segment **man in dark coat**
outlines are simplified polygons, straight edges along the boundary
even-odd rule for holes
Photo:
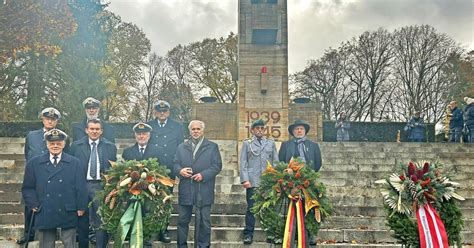
[[[28,162],[34,157],[40,155],[48,154],[49,152],[44,137],[44,133],[52,129],[56,128],[58,122],[61,116],[60,112],[56,108],[49,107],[42,110],[40,116],[42,120],[43,127],[37,130],[31,131],[26,135],[24,151],[26,162]],[[29,231],[29,224],[31,220],[32,215],[32,211],[25,205],[24,214],[24,235],[16,242],[19,244],[25,243],[27,239],[30,241],[34,240],[34,230]],[[29,237],[26,236],[30,233]]]
[[[425,128],[426,126],[424,122],[423,116],[420,111],[416,111],[414,115],[410,119],[406,125],[404,130],[408,132],[408,140],[412,142],[423,142],[425,139]]]
[[[84,166],[84,174],[87,181],[86,186],[88,194],[88,202],[91,202],[97,192],[103,189],[101,182],[101,175],[105,173],[111,166],[109,161],[116,161],[117,149],[115,145],[106,139],[102,138],[102,122],[97,119],[90,119],[87,124],[86,132],[88,136],[74,142],[71,147],[71,154],[79,159],[82,166]],[[83,217],[79,218],[78,226],[79,244],[79,248],[84,248],[88,247],[89,241],[88,235],[89,225],[89,214],[92,227],[94,228],[96,236],[96,247],[101,248],[106,248],[108,241],[108,234],[103,230],[99,228],[102,223],[100,218],[97,213],[99,205],[98,201],[94,201],[89,209]]]
[[[217,175],[222,169],[222,162],[220,152],[217,144],[204,138],[204,130],[205,126],[202,121],[192,120],[188,127],[191,135],[191,139],[179,145],[175,157],[174,169],[180,180],[179,184],[178,211],[179,215],[178,224],[177,246],[180,248],[187,248],[187,238],[193,206],[196,206],[196,215],[194,239],[194,247],[204,248],[210,247],[211,225],[210,220],[211,206],[214,202],[214,197],[215,179]]]
[[[462,131],[464,124],[463,115],[463,111],[457,107],[457,102],[455,101],[451,101],[449,105],[449,106],[451,110],[451,117],[449,125],[449,141],[452,142],[460,142],[462,137]]]
[[[465,97],[464,99],[467,105],[466,106],[464,111],[465,119],[465,124],[468,134],[468,142],[470,143],[474,143],[474,98]]]
[[[176,150],[179,144],[183,143],[184,139],[183,129],[182,125],[173,119],[169,118],[170,112],[170,104],[165,101],[159,100],[155,105],[155,109],[154,113],[155,119],[147,123],[152,127],[151,135],[150,139],[150,143],[155,145],[159,149],[160,165],[166,165],[171,171],[170,179],[174,179],[176,176],[173,169],[173,160],[176,153]]]
[[[71,248],[75,247],[76,237],[76,225],[79,216],[82,216],[87,208],[87,195],[85,185],[85,171],[78,159],[63,152],[67,135],[59,129],[53,129],[45,133],[45,137],[49,153],[32,158],[27,164],[22,188],[22,192],[25,203],[35,214],[34,224],[35,228],[38,232],[40,247],[45,248],[55,248],[56,229],[61,228],[61,238],[65,248]]]
[[[100,101],[91,97],[87,97],[83,102],[83,106],[85,110],[86,116],[82,121],[78,122],[72,124],[72,137],[73,141],[81,140],[83,137],[87,137],[87,133],[85,132],[88,120],[95,119],[99,119],[100,105],[101,105]],[[102,137],[115,144],[115,132],[112,126],[106,122],[102,121],[102,127],[103,132]]]
[[[135,134],[136,143],[132,146],[127,148],[123,150],[122,158],[127,161],[130,160],[145,160],[150,158],[154,158],[158,159],[159,152],[157,147],[153,145],[149,145],[150,134],[152,127],[145,123],[141,122],[134,125],[133,130]]]
[[[294,137],[288,141],[282,143],[279,152],[279,160],[288,163],[293,157],[297,158],[301,158],[304,162],[314,170],[318,172],[322,165],[321,152],[318,144],[306,138],[306,136],[310,129],[310,125],[303,121],[298,120],[291,124],[288,128],[289,133]]]
[[[293,158],[300,158],[308,166],[314,170],[319,171],[322,165],[321,152],[318,144],[310,140],[306,136],[310,129],[310,125],[300,119],[291,124],[288,128],[289,133],[294,137],[288,141],[282,143],[279,152],[279,160],[287,163]],[[306,241],[307,241],[309,245],[315,245],[316,243],[313,237],[306,230],[304,235],[307,235]]]

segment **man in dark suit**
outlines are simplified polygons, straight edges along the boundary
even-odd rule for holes
[[[159,163],[166,166],[171,171],[170,178],[175,179],[176,175],[173,169],[173,161],[178,145],[184,142],[184,137],[183,128],[181,124],[173,119],[169,118],[170,112],[170,103],[160,100],[155,103],[154,115],[155,119],[147,123],[152,127],[151,135],[149,143],[153,144],[159,151],[158,157],[160,158]],[[159,239],[168,244],[171,240],[167,229],[160,235]]]
[[[204,138],[204,130],[205,126],[202,121],[192,120],[188,127],[191,135],[191,139],[179,145],[176,153],[174,167],[175,173],[179,176],[180,182],[178,185],[179,198],[178,196],[178,211],[179,215],[178,224],[178,235],[177,244],[178,248],[187,248],[187,238],[193,206],[197,207],[196,208],[195,218],[194,247],[204,248],[210,247],[211,227],[210,218],[211,206],[214,202],[214,196],[215,180],[217,175],[222,169],[222,162],[220,152],[217,144]]]
[[[86,116],[82,121],[78,122],[72,124],[72,138],[74,142],[88,136],[86,132],[85,132],[88,120],[95,119],[99,119],[100,105],[101,105],[100,101],[91,97],[87,97],[83,102],[83,106],[85,110]],[[102,121],[102,131],[103,129],[102,137],[115,144],[115,132],[112,126],[104,121]]]
[[[294,137],[287,141],[282,143],[279,152],[279,160],[287,163],[293,158],[300,158],[305,164],[314,170],[319,171],[322,165],[321,152],[318,144],[306,138],[306,136],[310,129],[310,125],[300,119],[291,124],[288,128],[289,133]],[[308,232],[306,231],[307,238],[306,239],[309,245],[315,245],[316,243],[312,235],[308,235]]]
[[[56,108],[49,107],[42,110],[40,116],[42,120],[43,127],[37,130],[31,131],[27,134],[25,141],[25,145],[24,150],[26,162],[28,162],[34,157],[40,155],[48,154],[49,153],[44,137],[44,133],[52,129],[56,128],[58,122],[61,116],[60,112]],[[30,241],[34,240],[35,233],[34,230],[29,231],[29,224],[31,220],[32,215],[32,211],[25,205],[24,214],[24,235],[16,242],[19,244],[25,243],[27,239]],[[28,233],[31,233],[29,237],[27,237]]]
[[[79,159],[86,171],[85,172],[87,183],[86,183],[88,194],[88,202],[91,202],[97,192],[103,189],[101,182],[101,174],[104,174],[111,166],[109,161],[116,161],[117,148],[114,144],[101,136],[103,132],[101,120],[96,119],[92,119],[87,122],[86,132],[88,136],[74,142],[71,147],[71,154]],[[89,228],[89,214],[92,227],[94,228],[96,236],[96,247],[101,248],[106,248],[108,241],[108,234],[103,230],[99,228],[102,222],[97,213],[99,205],[98,201],[94,201],[85,215],[80,218],[78,224],[79,246],[81,248],[86,248],[89,244],[88,232]]]
[[[130,147],[124,149],[122,156],[123,159],[127,161],[130,160],[145,160],[150,158],[154,158],[158,159],[159,152],[157,147],[153,145],[149,145],[150,134],[152,127],[145,123],[141,122],[134,125],[133,130],[135,134],[136,143]]]
[[[25,199],[25,203],[35,215],[34,224],[35,228],[38,232],[39,243],[40,247],[49,248],[55,248],[56,232],[56,228],[61,228],[61,238],[65,248],[74,248],[76,241],[76,226],[78,217],[83,215],[87,207],[87,194],[85,186],[85,171],[78,159],[63,152],[65,145],[66,134],[60,130],[53,129],[45,133],[45,138],[47,142],[48,153],[38,156],[33,157],[28,163],[25,172],[22,189],[23,198]]]

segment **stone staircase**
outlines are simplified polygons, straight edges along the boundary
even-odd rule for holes
[[[317,238],[319,247],[399,247],[384,223],[385,222],[382,198],[374,182],[388,175],[400,162],[406,163],[412,160],[437,160],[452,167],[455,174],[453,179],[461,184],[460,194],[467,199],[461,205],[465,223],[462,235],[466,247],[474,242],[474,171],[474,145],[466,144],[424,143],[322,143],[323,165],[321,172],[321,179],[326,185],[336,213],[324,223]],[[249,246],[242,245],[242,232],[244,224],[245,195],[239,181],[238,170],[237,141],[218,141],[225,167],[218,177],[216,185],[216,203],[213,207],[211,220],[213,247],[268,247],[272,245],[265,243],[265,235],[257,223],[253,244]],[[20,189],[25,164],[23,152],[24,140],[20,138],[0,138],[0,247],[17,247],[13,242],[22,234],[23,215],[20,203]],[[172,239],[176,240],[176,227],[177,215],[173,214],[170,228]],[[133,142],[132,140],[118,140],[119,153]],[[153,247],[176,247],[175,241],[168,245],[156,241]],[[193,240],[193,227],[191,227],[189,240]],[[30,247],[36,247],[38,242],[33,242]]]

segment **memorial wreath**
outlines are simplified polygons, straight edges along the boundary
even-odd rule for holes
[[[459,187],[458,183],[451,181],[444,170],[443,165],[437,162],[433,163],[428,162],[416,163],[410,162],[408,165],[404,164],[400,164],[400,170],[384,179],[376,181],[377,184],[381,184],[383,188],[381,190],[384,200],[387,224],[394,233],[393,236],[402,244],[407,247],[447,247],[448,245],[456,245],[461,248],[461,238],[460,234],[463,224],[462,215],[456,200],[464,200],[463,197],[455,193],[455,189]]]
[[[100,204],[98,213],[101,217],[103,224],[102,228],[114,235],[115,246],[121,247],[127,236],[130,235],[130,247],[142,247],[144,239],[149,239],[153,233],[159,233],[166,227],[172,212],[172,207],[170,187],[175,184],[174,180],[167,177],[169,170],[164,166],[159,165],[156,159],[149,159],[141,161],[121,161],[116,163],[112,162],[112,167],[104,176],[105,185],[104,190],[99,192],[95,198]]]
[[[324,184],[318,181],[319,173],[306,166],[300,159],[293,159],[288,164],[280,162],[273,168],[268,162],[266,170],[261,174],[261,182],[253,197],[255,201],[252,211],[260,222],[263,229],[267,235],[283,242],[283,247],[289,247],[295,235],[298,235],[298,242],[304,243],[304,229],[316,236],[319,230],[320,224],[323,219],[331,215],[331,205],[329,200],[326,195],[326,190]]]

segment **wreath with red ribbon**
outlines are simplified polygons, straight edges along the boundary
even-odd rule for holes
[[[454,245],[461,247],[461,238],[460,234],[463,224],[462,215],[457,202],[459,200],[464,200],[463,196],[458,195],[455,191],[459,184],[450,180],[448,176],[444,175],[443,165],[437,162],[435,163],[425,162],[417,163],[411,162],[407,164],[400,164],[400,171],[392,174],[386,178],[375,182],[382,185],[381,192],[384,198],[384,204],[387,215],[387,224],[394,233],[394,237],[402,244],[408,247],[436,247]]]

